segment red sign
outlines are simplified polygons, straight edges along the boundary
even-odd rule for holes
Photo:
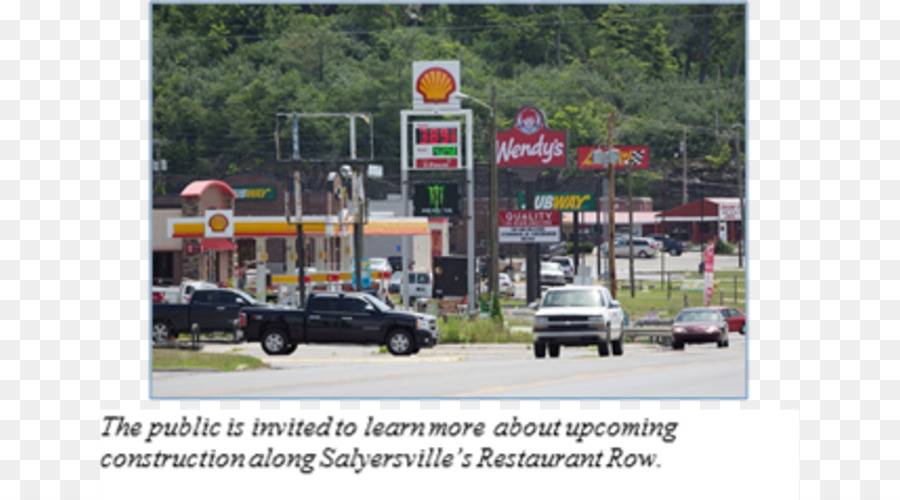
[[[197,252],[197,245],[193,243],[187,243],[185,246],[185,253],[189,256],[194,256]]]
[[[439,169],[458,168],[458,158],[418,158],[416,159],[414,168],[419,169]]]
[[[567,158],[567,131],[552,131],[545,127],[545,121],[543,113],[539,109],[532,107],[526,107],[518,111],[512,130],[498,132],[496,139],[496,158],[498,167],[565,167]]]
[[[714,264],[715,244],[711,242],[704,248],[704,276],[705,280],[704,299],[704,306],[709,307],[713,295],[714,285]]]
[[[613,147],[619,151],[619,162],[615,166],[616,170],[624,169],[629,166],[634,169],[645,169],[649,168],[649,146],[617,146]],[[605,164],[595,164],[593,161],[593,152],[598,150],[606,152],[609,146],[600,146],[598,147],[578,147],[578,169],[583,170],[605,170]]]
[[[545,210],[541,211],[537,210],[500,210],[498,217],[498,227],[555,227],[559,226],[560,220],[560,211],[555,211]]]

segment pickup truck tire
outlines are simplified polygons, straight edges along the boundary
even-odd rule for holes
[[[390,331],[386,338],[386,345],[388,350],[392,355],[399,356],[404,356],[411,355],[415,350],[415,345],[412,336],[405,330],[398,329]]]
[[[169,340],[173,340],[175,337],[172,326],[168,321],[162,320],[154,321],[152,331],[152,339],[154,343]]]
[[[292,352],[290,343],[286,333],[279,327],[273,326],[266,329],[262,335],[260,341],[262,349],[269,355],[286,355]]]
[[[621,356],[623,353],[623,340],[621,336],[618,340],[611,341],[612,353],[615,356]]]
[[[677,249],[673,248],[669,250],[670,257],[671,256],[680,256],[682,252]]]
[[[546,344],[543,342],[534,342],[533,347],[534,353],[536,358],[540,359],[545,357],[546,351]]]
[[[549,345],[548,343],[549,356],[552,358],[558,358],[560,353],[560,344],[551,343]]]
[[[609,343],[604,339],[599,341],[598,346],[598,352],[599,356],[604,357],[605,357],[609,356]]]

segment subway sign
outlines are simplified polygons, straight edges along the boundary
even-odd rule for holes
[[[234,187],[233,189],[236,195],[237,200],[276,200],[276,186],[245,186],[243,187]]]
[[[536,193],[534,201],[534,210],[581,211],[595,211],[594,195],[591,193]],[[518,193],[518,205],[520,209],[525,209],[525,193]]]

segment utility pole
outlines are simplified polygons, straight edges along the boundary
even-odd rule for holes
[[[302,309],[305,305],[305,271],[304,267],[305,257],[304,239],[302,221],[302,205],[301,176],[300,171],[294,171],[294,189],[296,204],[296,230],[297,234],[296,247],[296,251],[297,259],[296,264],[298,276],[298,289],[299,295],[298,308]]]
[[[498,173],[496,153],[496,86],[492,84],[491,93],[491,101],[490,108],[491,122],[490,141],[491,145],[490,152],[490,200],[489,198],[490,212],[489,216],[490,224],[491,257],[490,266],[489,287],[491,295],[492,305],[496,295],[499,295],[498,279],[499,257],[498,212]]]
[[[630,294],[633,299],[635,295],[634,268],[633,225],[633,205],[632,182],[632,162],[629,160],[627,167],[627,182],[629,210],[629,272]]]
[[[738,132],[740,125],[736,124],[732,126],[735,131],[735,146],[736,160],[738,168],[739,196],[740,206],[740,216],[741,230],[739,234],[738,247],[738,262],[739,268],[743,266],[743,250],[745,229],[744,204],[744,191],[743,178],[744,180],[743,164],[740,157],[740,148]]]
[[[614,116],[611,112],[608,116],[608,162],[607,162],[609,186],[609,267],[609,276],[610,292],[613,298],[616,299],[616,280],[615,257],[615,175],[614,177],[615,164],[611,161],[613,149],[613,134]]]
[[[683,139],[681,145],[681,150],[683,162],[683,180],[682,185],[683,189],[682,196],[682,205],[686,205],[688,202],[687,175],[687,141],[686,136],[687,128],[688,127],[684,126],[683,131]]]

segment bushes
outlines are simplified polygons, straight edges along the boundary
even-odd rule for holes
[[[735,245],[728,242],[727,241],[717,240],[715,246],[715,254],[724,255],[732,255],[735,251]]]
[[[595,244],[591,242],[583,241],[579,241],[579,252],[584,254],[588,254],[592,252],[595,246]],[[574,253],[574,242],[568,241],[566,244],[566,250],[568,256]]]
[[[487,319],[477,318],[470,322],[465,316],[449,316],[439,321],[438,326],[440,343],[531,343],[532,339],[531,333],[525,331],[512,333],[502,322]]]

